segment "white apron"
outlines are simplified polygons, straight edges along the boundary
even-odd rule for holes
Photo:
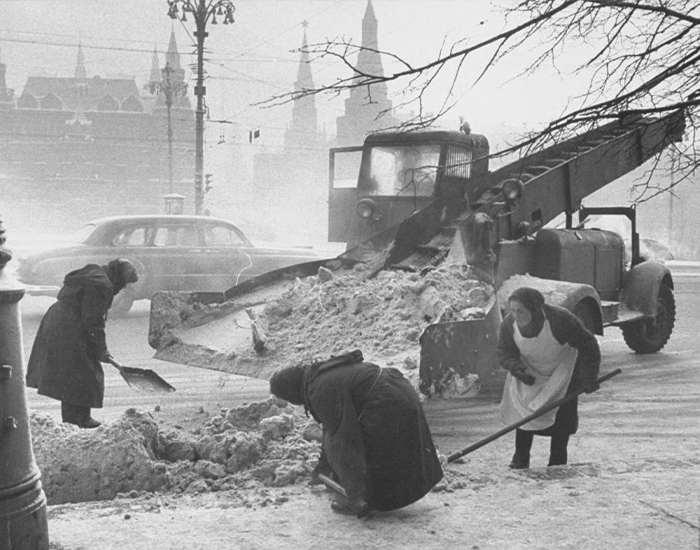
[[[505,384],[503,396],[499,409],[500,419],[506,424],[515,423],[530,415],[543,406],[564,397],[570,382],[579,351],[567,344],[561,345],[553,336],[549,322],[546,318],[542,329],[536,337],[526,338],[522,336],[516,323],[514,323],[514,340],[521,353],[521,360],[527,371],[535,377],[535,383],[530,387],[508,373]],[[554,424],[557,408],[519,427],[523,430],[534,431],[546,429]]]

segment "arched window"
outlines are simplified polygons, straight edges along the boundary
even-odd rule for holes
[[[47,110],[62,110],[63,105],[60,99],[54,94],[51,92],[45,96],[41,101],[41,108]]]
[[[122,104],[122,110],[130,112],[143,112],[143,106],[140,100],[131,94],[128,98],[126,98]]]
[[[19,109],[38,109],[38,102],[36,98],[31,94],[24,92],[18,100],[17,104]]]
[[[111,95],[107,94],[100,101],[97,107],[98,111],[117,111],[120,109],[118,101]]]

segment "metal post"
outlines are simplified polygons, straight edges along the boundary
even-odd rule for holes
[[[675,250],[674,241],[674,219],[677,214],[674,207],[676,188],[675,190],[676,181],[675,177],[676,171],[676,159],[675,150],[671,149],[669,153],[670,157],[670,188],[668,191],[669,197],[668,220],[668,247]]]
[[[0,219],[0,548],[15,550],[49,550],[46,498],[39,479],[41,475],[34,459],[26,397],[23,349],[19,302],[24,296],[24,288],[4,268],[13,255],[4,247],[5,240],[4,229]]]
[[[168,155],[168,181],[169,185],[168,190],[169,194],[173,194],[173,165],[172,142],[172,136],[173,136],[171,120],[172,93],[167,93],[166,97],[167,125]]]
[[[197,29],[194,33],[197,39],[197,83],[195,89],[195,95],[197,96],[196,115],[196,140],[195,163],[195,215],[202,215],[204,210],[203,175],[204,157],[203,153],[204,137],[204,98],[206,91],[204,84],[204,71],[203,67],[204,57],[204,43],[208,33],[205,31],[206,19],[204,0],[199,0],[198,11],[196,15],[196,23]]]
[[[183,81],[172,82],[171,77],[173,70],[170,65],[167,61],[165,66],[161,71],[161,82],[152,82],[150,86],[151,93],[161,93],[163,94],[166,107],[167,119],[168,162],[168,194],[172,195],[174,191],[173,186],[173,136],[171,111],[173,103],[173,97],[187,94],[187,86]]]
[[[188,12],[194,18],[196,27],[194,34],[197,40],[197,80],[195,88],[195,94],[197,98],[195,130],[196,134],[195,165],[194,183],[195,187],[195,215],[202,215],[204,211],[204,183],[203,179],[204,167],[204,98],[206,91],[204,84],[204,43],[207,36],[206,27],[208,20],[213,24],[217,24],[217,16],[223,19],[223,25],[234,23],[233,14],[235,9],[231,0],[207,0],[184,0],[168,0],[168,14],[170,18],[186,21]]]

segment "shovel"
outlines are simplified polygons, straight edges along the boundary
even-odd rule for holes
[[[108,362],[118,369],[122,377],[132,389],[139,392],[144,391],[158,393],[167,393],[175,391],[175,388],[157,374],[153,370],[122,366],[114,358],[110,356]]]
[[[508,433],[555,408],[565,404],[584,392],[584,389],[580,389],[575,392],[542,407],[530,415],[516,422],[460,451],[452,454],[448,456],[447,462],[450,463],[468,454]],[[622,371],[618,368],[603,376],[597,380],[598,385],[608,380]]]
[[[343,496],[347,498],[347,494],[344,488],[339,484],[326,475],[324,474],[318,474],[318,479],[324,483],[328,488],[333,490]]]

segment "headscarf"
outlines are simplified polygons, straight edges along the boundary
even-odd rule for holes
[[[301,366],[293,366],[285,368],[276,372],[270,380],[270,392],[277,397],[296,405],[304,405],[304,395],[303,380],[305,368]]]
[[[130,283],[134,283],[138,281],[138,275],[135,267],[132,262],[126,259],[115,259],[106,266],[103,267],[112,283],[114,289],[114,293],[116,294]]]
[[[532,321],[525,327],[518,327],[523,337],[534,337],[540,332],[544,324],[544,313],[543,306],[545,303],[544,297],[541,292],[533,288],[527,287],[519,287],[509,296],[508,300],[515,300],[521,303],[532,314]]]

